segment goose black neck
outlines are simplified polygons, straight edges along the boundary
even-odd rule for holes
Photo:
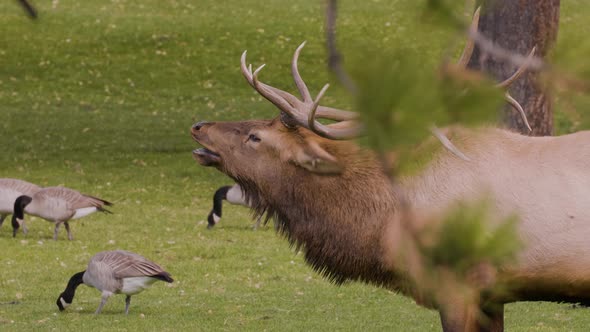
[[[24,195],[18,197],[15,201],[14,205],[13,214],[11,222],[13,229],[13,237],[15,237],[17,232],[20,227],[19,220],[24,220],[24,208],[32,201],[31,197]]]
[[[15,237],[19,228],[20,228],[20,223],[18,222],[16,213],[13,213],[11,220],[11,224],[13,229],[13,237]]]
[[[222,215],[222,201],[227,198],[227,192],[233,187],[229,186],[225,186],[218,189],[215,193],[213,199],[213,207],[212,211],[208,214],[208,224],[207,228],[213,228],[217,222]]]
[[[233,187],[229,186],[225,186],[220,188],[215,192],[214,196],[213,209],[216,215],[220,217],[222,216],[222,200],[227,199],[227,195],[228,191]]]
[[[17,232],[20,227],[19,219],[21,222],[25,217],[25,207],[31,203],[32,199],[30,196],[22,195],[17,198],[14,202],[14,206],[11,223],[12,223],[12,237],[15,237]]]
[[[57,301],[57,304],[60,310],[60,311],[65,309],[61,300],[65,301],[67,304],[71,304],[73,300],[76,290],[79,285],[83,283],[83,276],[85,272],[84,270],[73,275],[70,279],[65,290],[60,295]]]
[[[25,195],[21,195],[15,200],[14,207],[14,212],[13,216],[15,216],[19,219],[24,219],[24,210],[26,206],[30,203],[31,203],[32,199],[30,196]]]

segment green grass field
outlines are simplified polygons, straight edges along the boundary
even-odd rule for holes
[[[53,225],[39,218],[28,218],[29,234],[13,239],[9,220],[0,231],[0,331],[58,330],[115,331],[208,331],[212,330],[245,331],[333,331],[427,331],[439,329],[438,313],[418,307],[413,301],[382,289],[360,284],[333,286],[311,270],[270,226],[253,232],[248,210],[226,205],[223,222],[209,232],[205,222],[215,188],[232,182],[214,169],[197,166],[190,153],[196,146],[187,132],[196,120],[269,118],[278,113],[251,90],[239,72],[239,56],[246,48],[253,64],[268,63],[262,78],[276,86],[293,89],[288,66],[294,48],[304,40],[309,41],[299,61],[302,73],[313,92],[332,79],[326,70],[324,45],[321,1],[187,0],[36,1],[41,17],[36,23],[28,20],[15,1],[2,1],[0,11],[0,177],[22,178],[43,186],[64,185],[114,202],[113,215],[97,214],[71,222],[75,241],[67,242],[63,228],[58,242],[52,241]],[[346,1],[341,2],[339,29],[342,52],[362,64],[360,48],[368,43],[385,49],[401,45],[423,49],[433,65],[438,62],[450,32],[436,29],[418,38],[412,34],[422,1]],[[141,254],[163,265],[177,281],[172,284],[157,283],[149,290],[133,298],[129,316],[123,315],[124,296],[112,296],[100,317],[92,314],[100,302],[99,291],[81,286],[71,307],[61,314],[54,303],[73,273],[83,270],[94,252],[124,248]],[[590,310],[563,304],[518,303],[506,307],[506,323],[508,331],[586,331],[590,323]],[[587,37],[590,3],[570,0],[562,3],[562,24],[558,48],[567,49],[570,57],[583,59],[587,54],[572,48]],[[590,105],[585,97],[560,98],[556,118],[561,132],[588,127],[582,108]],[[351,106],[342,89],[334,84],[324,102],[341,108]]]

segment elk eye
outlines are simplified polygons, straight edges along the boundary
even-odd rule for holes
[[[248,137],[248,141],[256,142],[260,142],[261,140],[260,138],[253,134],[250,134]]]

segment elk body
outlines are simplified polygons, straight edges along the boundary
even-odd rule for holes
[[[336,283],[352,280],[370,283],[413,296],[417,293],[408,277],[407,266],[395,262],[404,221],[403,208],[409,208],[418,220],[436,220],[459,202],[475,201],[484,197],[491,197],[494,212],[498,219],[515,214],[519,216],[518,233],[524,244],[515,264],[500,270],[495,283],[481,300],[481,308],[491,320],[484,326],[472,325],[463,310],[442,310],[436,302],[421,302],[427,307],[439,309],[444,331],[458,331],[482,328],[499,331],[503,330],[503,304],[516,301],[553,301],[586,302],[590,299],[590,220],[590,131],[557,137],[528,137],[498,128],[467,129],[459,127],[445,129],[451,142],[468,157],[468,161],[458,157],[447,149],[440,149],[428,165],[419,173],[399,179],[395,189],[375,154],[348,140],[361,129],[350,112],[319,106],[319,98],[312,99],[296,68],[300,47],[295,53],[292,65],[294,78],[303,100],[258,81],[259,69],[253,72],[245,63],[245,53],[242,58],[242,71],[249,84],[281,110],[281,116],[271,120],[254,120],[235,122],[198,122],[191,129],[192,137],[204,147],[194,151],[193,156],[203,166],[213,166],[236,181],[242,188],[253,209],[259,214],[267,213],[274,218],[279,230],[290,242],[304,252],[306,262],[324,276]],[[316,116],[339,121],[328,125],[316,122]],[[507,287],[511,292],[493,292]]]

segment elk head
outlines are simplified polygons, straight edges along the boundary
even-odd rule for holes
[[[362,129],[358,122],[356,113],[320,106],[319,102],[329,85],[324,87],[313,101],[306,85],[299,74],[297,61],[304,43],[297,48],[292,61],[292,71],[295,82],[302,96],[301,100],[289,93],[267,85],[258,80],[258,75],[264,64],[253,72],[251,67],[246,66],[246,52],[242,54],[241,63],[242,73],[252,87],[281,110],[280,116],[271,120],[258,120],[235,122],[197,122],[191,129],[192,137],[204,147],[193,152],[194,157],[202,166],[214,166],[233,178],[246,180],[251,177],[257,179],[273,177],[270,170],[280,170],[287,173],[306,172],[317,176],[342,174],[346,167],[346,158],[352,153],[359,150],[354,143],[346,140],[357,136]],[[317,117],[339,121],[328,125],[317,122]]]

